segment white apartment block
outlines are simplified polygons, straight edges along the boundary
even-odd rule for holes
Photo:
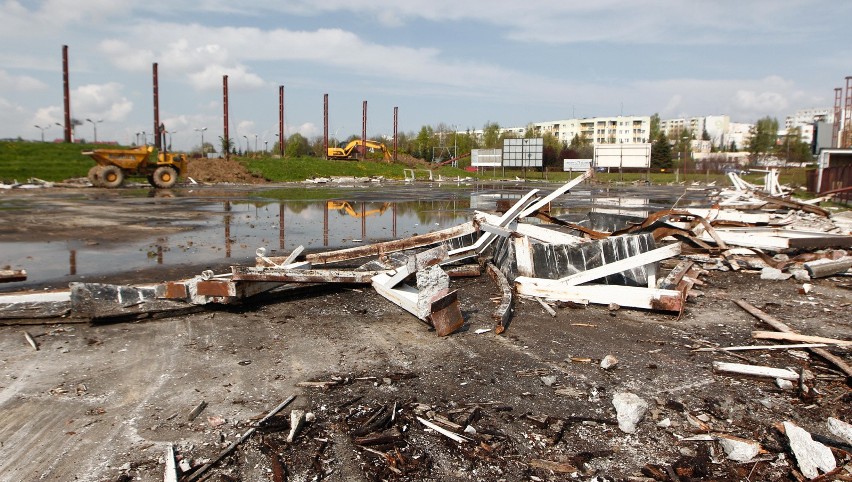
[[[537,135],[552,134],[561,142],[569,144],[575,136],[584,137],[594,145],[600,144],[649,142],[650,124],[650,116],[617,116],[611,117],[580,118],[532,123]],[[509,132],[521,136],[526,132],[527,127],[513,127],[500,130],[503,132]]]
[[[834,113],[832,108],[814,108],[800,110],[786,117],[783,132],[779,132],[780,135],[785,135],[792,129],[798,129],[800,133],[802,142],[811,144],[813,140],[815,122],[823,122],[834,123]]]

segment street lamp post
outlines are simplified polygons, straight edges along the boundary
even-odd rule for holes
[[[43,142],[45,141],[44,136],[44,132],[45,130],[50,128],[52,126],[44,126],[35,125],[36,128],[40,129],[41,133],[41,142]]]
[[[92,123],[93,127],[94,135],[94,143],[97,143],[97,124],[103,122],[103,119],[98,119],[97,121],[93,121],[93,120],[89,118],[85,119],[85,120],[91,123]]]
[[[265,140],[264,143],[264,156],[268,151],[268,140]]]
[[[204,131],[206,131],[208,127],[202,127],[200,128],[195,128],[194,130],[201,133],[201,144],[200,151],[203,158],[205,155],[204,135]]]
[[[258,148],[258,135],[256,134],[254,135],[255,139],[255,152],[257,152]]]
[[[242,137],[246,140],[246,150],[245,154],[248,155],[249,151],[249,141],[247,135],[243,135]]]
[[[145,131],[141,131],[142,140],[144,145],[147,145],[147,136]]]

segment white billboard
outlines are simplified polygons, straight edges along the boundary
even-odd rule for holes
[[[502,164],[502,149],[471,149],[471,167],[500,167]]]
[[[543,155],[543,138],[519,139],[510,138],[504,139],[503,154],[503,166],[508,167],[541,167]]]
[[[589,169],[593,161],[592,159],[563,159],[563,171],[569,172],[578,171],[585,171]]]
[[[620,144],[604,144],[595,146],[594,151],[594,165],[597,167],[612,168],[642,168],[646,169],[650,167],[651,151],[651,143],[624,143]]]

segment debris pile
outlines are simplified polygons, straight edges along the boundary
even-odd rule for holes
[[[754,330],[750,335],[760,343],[737,346],[699,341],[688,345],[706,379],[735,384],[763,384],[764,397],[743,401],[721,392],[706,395],[703,406],[678,394],[642,391],[641,383],[612,385],[580,375],[591,370],[607,381],[638,362],[618,351],[604,356],[567,356],[562,367],[518,367],[514,374],[529,389],[504,400],[499,388],[482,389],[478,396],[447,399],[429,396],[433,381],[418,373],[339,374],[294,383],[305,391],[299,407],[278,415],[294,398],[285,400],[258,422],[227,420],[219,414],[205,415],[206,402],[197,404],[184,423],[204,423],[210,447],[166,446],[165,480],[201,481],[215,467],[225,480],[249,479],[249,463],[232,455],[238,447],[269,460],[254,466],[270,467],[263,475],[277,481],[360,477],[372,480],[422,480],[441,474],[480,480],[606,479],[609,468],[652,439],[671,448],[665,459],[647,457],[642,467],[619,468],[637,481],[822,479],[848,480],[852,475],[852,427],[848,424],[849,408],[839,410],[820,426],[774,404],[781,397],[802,411],[828,400],[849,406],[852,371],[845,358],[852,340],[804,334],[731,292],[728,299],[774,331]],[[800,283],[803,296],[813,289],[809,281],[850,275],[852,238],[847,224],[839,223],[823,208],[780,197],[787,191],[768,173],[768,195],[741,183],[734,192],[720,191],[710,208],[672,208],[641,217],[594,213],[578,223],[552,215],[549,205],[590,176],[589,171],[546,196],[530,190],[500,214],[476,212],[471,221],[447,229],[396,240],[333,251],[304,254],[300,247],[283,257],[258,249],[254,266],[233,266],[230,273],[204,272],[193,278],[139,286],[73,282],[67,294],[0,296],[0,316],[100,321],[171,316],[223,305],[242,305],[331,286],[366,287],[445,337],[464,330],[466,322],[456,278],[488,279],[495,307],[488,307],[495,334],[508,332],[516,303],[530,303],[555,317],[558,310],[601,305],[607,321],[624,309],[647,310],[676,326],[715,278],[750,272],[756,283]],[[491,359],[472,368],[488,388],[513,375]],[[798,365],[772,363],[772,356],[748,357],[740,352],[769,352],[782,349],[802,360]],[[642,369],[658,369],[648,358],[662,347],[643,352]],[[37,351],[40,345],[28,332],[24,339]],[[537,396],[560,404],[527,402]]]

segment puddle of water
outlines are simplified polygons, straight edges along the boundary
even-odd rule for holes
[[[0,285],[4,291],[41,283],[62,283],[72,280],[96,281],[99,274],[141,270],[163,266],[192,265],[253,264],[256,249],[263,246],[269,255],[285,255],[301,244],[309,251],[323,251],[352,247],[374,242],[408,237],[454,226],[471,219],[473,210],[496,212],[498,207],[508,207],[528,192],[529,186],[497,185],[444,191],[429,188],[412,191],[384,191],[323,200],[277,201],[263,196],[258,200],[245,200],[247,196],[192,199],[191,209],[206,214],[190,221],[160,219],[163,225],[188,227],[188,231],[126,243],[107,243],[103,245],[91,245],[79,240],[46,242],[0,243],[0,265],[28,271],[28,281]],[[590,211],[646,216],[652,212],[669,208],[677,201],[679,206],[692,204],[697,196],[683,196],[670,190],[648,190],[636,192],[622,190],[594,189],[584,186],[551,204],[551,214],[578,220]],[[549,186],[540,193],[544,196],[557,186]]]

